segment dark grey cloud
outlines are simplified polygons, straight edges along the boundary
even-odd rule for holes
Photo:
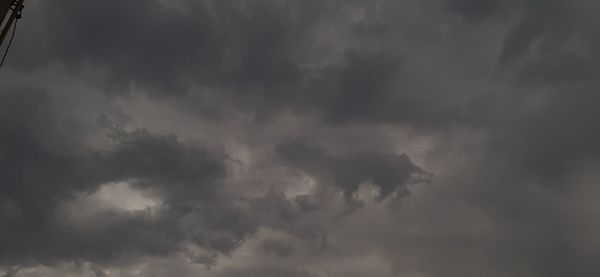
[[[3,264],[39,263],[50,264],[56,262],[81,259],[99,262],[109,262],[119,258],[133,258],[146,255],[165,255],[181,250],[183,240],[189,239],[206,248],[225,253],[235,249],[246,234],[253,232],[256,224],[242,216],[221,193],[220,186],[225,170],[222,159],[205,150],[186,146],[174,136],[156,136],[144,130],[129,132],[118,130],[113,135],[114,145],[110,150],[100,151],[89,149],[77,134],[71,130],[68,119],[56,116],[50,97],[44,93],[23,89],[2,94],[2,155],[1,163],[3,170],[1,196],[3,225],[0,256]],[[122,213],[109,211],[98,215],[90,222],[91,226],[74,228],[61,218],[60,209],[61,205],[73,200],[79,195],[93,193],[104,183],[131,180],[136,187],[156,189],[164,198],[164,208],[154,215],[149,211]],[[204,232],[196,233],[192,228],[198,223]]]
[[[50,44],[32,57],[24,57],[24,65],[35,66],[42,62],[64,62],[76,71],[87,65],[107,68],[106,82],[110,91],[121,92],[133,85],[163,95],[180,95],[186,93],[189,85],[195,83],[201,85],[222,86],[228,83],[234,86],[255,87],[268,90],[290,82],[298,82],[303,73],[293,58],[294,48],[301,47],[302,40],[297,36],[308,29],[317,20],[322,5],[315,1],[306,1],[299,3],[288,1],[277,3],[266,1],[233,1],[229,2],[213,1],[105,1],[101,3],[88,3],[66,0],[52,4],[40,3],[39,11],[53,10],[35,15],[33,24],[43,25],[43,30],[28,30],[35,33],[30,43],[45,41]],[[171,7],[183,4],[183,11]]]
[[[261,197],[251,199],[249,204],[254,214],[259,215],[264,226],[287,233],[299,239],[310,241],[317,241],[325,239],[327,234],[325,223],[318,216],[317,211],[324,205],[323,200],[317,197],[305,195],[299,195],[290,199],[281,193],[271,190]]]
[[[2,195],[8,198],[9,203],[15,202],[16,210],[30,214],[31,220],[22,224],[34,226],[38,224],[43,224],[42,220],[49,209],[56,205],[56,201],[61,198],[67,197],[75,190],[84,191],[93,187],[90,181],[94,177],[88,175],[90,168],[88,163],[80,160],[93,159],[93,155],[87,156],[77,138],[77,133],[70,130],[69,122],[63,121],[55,117],[48,99],[43,92],[33,92],[27,89],[16,89],[12,92],[2,94],[2,134],[2,166],[4,173],[2,179]]]
[[[40,264],[61,271],[56,265],[76,261],[98,264],[97,276],[112,276],[111,268],[136,277],[160,266],[160,274],[198,272],[194,265],[208,265],[205,276],[594,276],[598,275],[597,204],[588,198],[597,197],[600,128],[596,125],[598,96],[598,4],[594,1],[390,0],[316,1],[203,1],[171,0],[98,2],[63,0],[48,2],[32,0],[25,12],[11,56],[0,75],[0,259],[6,276],[29,274]],[[159,200],[156,207],[138,210],[87,210],[82,205],[109,184],[122,183]],[[380,192],[374,200],[358,199],[362,184],[370,184]],[[162,259],[181,259],[187,263],[161,267]],[[117,124],[107,119],[122,115],[129,118]],[[126,267],[138,264],[142,270],[128,272]],[[99,124],[88,119],[106,113]],[[394,210],[380,208],[393,203]]]
[[[281,277],[285,276],[298,277],[311,277],[316,276],[305,270],[299,269],[292,269],[273,267],[258,267],[256,268],[242,268],[235,270],[229,272],[224,274],[218,275],[217,276],[229,277],[246,276],[266,276]]]
[[[61,63],[74,72],[83,71],[87,67],[99,68],[107,92],[116,95],[134,87],[156,96],[167,97],[192,95],[196,109],[205,114],[223,113],[211,105],[232,105],[243,110],[267,115],[284,110],[320,114],[329,122],[338,124],[359,121],[421,122],[425,124],[439,120],[433,116],[455,116],[451,108],[432,103],[431,96],[419,96],[401,85],[404,54],[393,49],[382,49],[351,45],[343,50],[339,62],[323,64],[319,53],[323,47],[319,41],[319,28],[329,28],[340,20],[349,26],[349,30],[338,30],[360,38],[362,34],[356,30],[370,26],[387,29],[387,24],[364,20],[358,21],[336,8],[335,4],[321,1],[305,1],[298,3],[291,1],[274,2],[262,1],[213,1],[193,2],[189,1],[111,2],[92,4],[73,1],[54,2],[51,8],[42,3],[33,13],[26,41],[31,44],[45,43],[47,47],[31,53],[19,53],[21,69],[34,68],[42,64]],[[370,8],[368,3],[349,3],[350,11]],[[51,10],[56,12],[36,14],[40,10]],[[184,11],[172,8],[182,4]],[[341,37],[335,44],[344,44]],[[205,88],[216,92],[206,94]],[[320,65],[312,65],[315,58]],[[375,32],[374,38],[382,37]]]
[[[360,185],[364,183],[371,183],[379,189],[378,200],[383,200],[392,193],[403,195],[408,192],[407,184],[419,182],[428,180],[428,173],[414,164],[406,154],[399,155],[395,154],[362,152],[351,153],[338,156],[328,153],[326,149],[319,146],[304,142],[298,139],[291,139],[278,145],[277,150],[285,162],[294,167],[324,179],[323,181],[333,180],[335,184],[343,193],[347,199],[352,199],[358,190]]]
[[[493,15],[498,11],[501,6],[503,1],[495,0],[486,0],[482,1],[468,0],[449,0],[445,2],[445,6],[449,11],[454,12],[461,15],[468,19],[473,20],[479,20],[483,18],[489,17]]]
[[[93,269],[93,273],[94,273],[96,277],[105,277],[106,275],[106,273],[103,273],[105,272],[99,269]]]
[[[597,58],[595,52],[586,50],[596,46],[597,40],[592,36],[594,20],[590,13],[598,7],[589,1],[573,4],[566,1],[444,1],[445,5],[449,10],[468,18],[477,20],[471,27],[481,26],[479,21],[486,19],[493,23],[504,22],[502,49],[497,57],[500,69],[504,69],[507,74],[522,85],[553,85],[585,81],[590,79],[597,74],[596,62]]]
[[[184,145],[179,142],[177,137],[173,135],[164,137],[151,135],[147,130],[139,130],[132,132],[119,132],[113,136],[117,144],[113,150],[103,156],[109,166],[110,174],[114,175],[116,179],[136,179],[141,186],[164,186],[165,191],[176,200],[181,200],[188,197],[195,200],[204,198],[209,199],[218,193],[218,180],[223,178],[225,174],[225,167],[222,161],[204,149],[195,149]]]
[[[284,258],[292,256],[294,254],[294,250],[293,246],[289,245],[284,242],[278,240],[272,239],[265,239],[261,244],[263,251],[264,251],[270,254],[276,255],[276,256]]]

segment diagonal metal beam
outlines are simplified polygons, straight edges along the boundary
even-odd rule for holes
[[[2,15],[2,23],[5,17],[9,10],[11,10],[12,3],[15,3],[14,8],[8,20],[4,26],[0,34],[0,46],[2,45],[7,35],[15,21],[20,17],[20,13],[24,6],[24,0],[9,0],[11,1],[0,0],[2,2],[0,8],[2,8],[3,10],[0,10],[0,15]],[[4,7],[8,2],[8,6],[5,12],[4,11]]]

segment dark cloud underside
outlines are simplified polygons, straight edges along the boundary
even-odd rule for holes
[[[516,1],[480,0],[325,0],[257,0],[29,1],[5,67],[0,72],[0,272],[4,276],[173,276],[376,276],[599,276],[600,224],[597,204],[600,160],[599,90],[599,8],[597,1],[538,0]]]

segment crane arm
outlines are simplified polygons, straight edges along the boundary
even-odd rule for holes
[[[24,0],[0,0],[0,20],[1,18],[0,24],[6,22],[2,27],[0,34],[0,46],[3,44],[6,37],[16,20],[20,19],[21,13],[22,8],[23,10],[24,4]],[[10,16],[7,21],[6,18],[10,11]]]

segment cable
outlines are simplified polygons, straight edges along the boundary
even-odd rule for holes
[[[8,53],[13,41],[15,36],[18,23],[18,21],[20,20],[16,19],[14,25],[11,36],[9,40],[8,44],[4,53],[2,59],[0,63],[0,68],[2,68],[4,64]]]

